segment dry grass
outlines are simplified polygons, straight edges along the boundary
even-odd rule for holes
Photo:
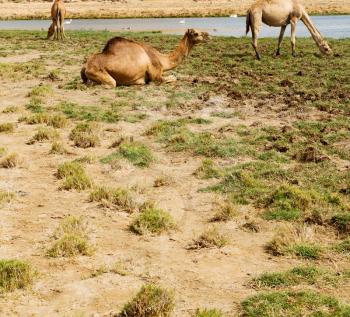
[[[217,209],[216,207],[216,212],[211,221],[228,221],[233,219],[239,215],[239,213],[237,209],[237,206],[230,201],[228,200],[219,203]]]
[[[64,154],[68,154],[69,152],[64,146],[61,142],[55,141],[52,144],[50,152],[50,154],[59,154],[63,155]]]
[[[0,190],[0,204],[5,203],[9,203],[15,196],[15,194],[11,192],[7,191]]]
[[[211,227],[203,232],[202,234],[189,245],[189,249],[194,249],[211,248],[215,247],[219,248],[223,247],[228,244],[228,238],[224,235],[220,233],[216,227]]]
[[[17,153],[10,153],[2,159],[0,161],[0,167],[5,168],[13,168],[17,166],[20,162],[20,161],[19,157]]]
[[[31,145],[37,142],[54,141],[58,139],[59,138],[59,134],[55,129],[49,128],[39,128],[35,135],[26,143],[29,145]]]
[[[322,253],[322,248],[318,245],[315,237],[315,233],[313,227],[309,227],[305,225],[299,225],[293,226],[289,225],[285,225],[279,229],[273,238],[266,246],[266,250],[273,255],[278,256],[286,255],[290,254],[301,258],[312,259],[319,259]]]
[[[9,133],[14,132],[15,127],[13,123],[3,123],[1,124],[0,125],[0,133]]]
[[[71,132],[69,136],[70,140],[72,140],[73,141],[75,146],[83,148],[95,147],[95,146],[99,145],[100,142],[97,131],[97,127],[95,124],[89,123],[81,123],[76,125],[76,126]]]

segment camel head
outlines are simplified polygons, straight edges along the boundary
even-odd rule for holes
[[[332,50],[329,45],[325,40],[321,40],[323,41],[319,44],[319,48],[321,52],[322,53],[326,55],[330,55],[332,54]]]
[[[202,32],[195,29],[188,29],[186,33],[185,34],[193,44],[196,44],[204,42],[208,40],[209,38],[209,34],[206,32]]]

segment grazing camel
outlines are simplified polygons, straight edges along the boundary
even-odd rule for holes
[[[47,38],[50,39],[54,38],[55,39],[59,39],[59,36],[62,41],[66,37],[64,31],[64,19],[66,14],[66,10],[64,5],[63,0],[54,0],[53,4],[51,8],[51,13],[52,23],[49,28]]]
[[[246,33],[248,33],[250,28],[252,32],[252,44],[255,51],[257,59],[260,59],[260,56],[257,45],[258,36],[261,28],[262,22],[270,26],[281,27],[281,28],[276,55],[280,55],[280,48],[283,38],[285,30],[288,24],[291,24],[291,36],[292,52],[293,56],[296,56],[295,49],[295,43],[296,25],[299,19],[303,22],[310,32],[313,38],[320,50],[323,54],[330,55],[332,51],[328,44],[324,39],[311,20],[304,7],[300,4],[298,0],[257,0],[250,8],[247,13],[246,26]]]
[[[81,71],[81,77],[84,83],[90,81],[99,84],[105,84],[114,87],[121,85],[147,84],[151,81],[160,82],[168,82],[176,80],[173,76],[163,77],[163,72],[174,68],[182,62],[184,58],[188,56],[194,45],[208,40],[208,33],[198,31],[190,28],[185,34],[178,47],[172,52],[168,54],[161,53],[150,45],[119,37],[116,37],[109,40],[101,53],[90,56]]]

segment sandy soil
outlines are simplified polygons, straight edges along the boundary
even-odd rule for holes
[[[0,145],[10,152],[17,152],[22,160],[18,167],[11,169],[0,168],[0,188],[16,193],[16,199],[1,207],[0,236],[0,258],[16,258],[29,261],[39,272],[32,289],[15,291],[0,297],[0,316],[58,316],[106,316],[111,312],[118,312],[146,282],[155,282],[175,290],[177,302],[173,317],[190,317],[197,308],[218,307],[230,316],[237,316],[238,305],[244,298],[256,292],[248,284],[252,277],[264,272],[283,270],[304,262],[291,257],[272,257],[264,251],[264,246],[271,238],[279,224],[262,220],[252,205],[243,206],[238,217],[234,220],[218,224],[220,231],[228,236],[230,244],[220,249],[188,250],[187,245],[208,227],[216,202],[223,199],[216,195],[199,191],[217,181],[197,179],[192,173],[201,165],[202,158],[188,153],[169,152],[152,137],[143,133],[159,119],[198,118],[211,119],[211,124],[192,126],[198,131],[215,131],[222,126],[253,126],[265,124],[283,126],[301,118],[315,119],[326,115],[321,111],[280,110],[286,106],[283,100],[230,99],[218,92],[211,92],[206,100],[195,99],[174,108],[157,107],[158,102],[168,98],[164,91],[176,91],[194,85],[195,80],[208,81],[212,79],[199,76],[194,78],[183,73],[179,82],[166,85],[108,89],[104,87],[92,87],[86,90],[67,90],[61,86],[78,75],[84,55],[72,56],[69,61],[58,43],[43,42],[44,32],[40,37],[26,43],[24,51],[19,47],[8,55],[0,58],[0,63],[11,64],[29,62],[45,65],[45,74],[32,78],[23,77],[19,81],[8,78],[0,79],[0,122],[13,122],[16,127],[14,133],[0,133]],[[178,230],[158,236],[138,236],[127,230],[133,215],[106,209],[88,201],[89,191],[80,192],[59,190],[60,182],[54,175],[60,163],[88,155],[100,158],[111,153],[110,144],[121,136],[134,138],[150,147],[157,160],[148,168],[140,169],[123,160],[119,170],[96,161],[84,166],[96,184],[129,188],[141,201],[154,200],[161,207],[169,211],[178,225]],[[137,123],[121,121],[114,123],[100,123],[101,146],[88,149],[75,148],[67,136],[77,122],[70,120],[68,126],[59,130],[61,138],[70,153],[62,155],[50,155],[51,142],[25,144],[39,127],[17,121],[21,116],[31,114],[25,109],[30,91],[41,83],[51,85],[54,92],[44,100],[47,108],[63,101],[75,102],[81,105],[100,105],[104,102],[118,101],[127,92],[142,102],[132,111],[147,114],[147,119]],[[97,250],[92,257],[79,256],[72,258],[48,258],[44,254],[52,242],[52,234],[66,215],[84,216],[89,222],[90,236]],[[108,272],[92,278],[91,273],[102,266],[108,267],[121,261],[128,271],[125,276]],[[231,119],[210,117],[212,111],[236,110],[240,115]],[[326,291],[349,301],[349,285],[330,289]],[[251,232],[241,227],[254,217],[260,228],[259,232]],[[154,187],[154,181],[162,175],[171,180],[167,186]],[[64,43],[66,51],[86,44],[83,40]],[[52,70],[60,71],[58,80],[52,81],[46,76]],[[7,106],[18,106],[18,112],[2,113]],[[339,268],[343,263],[324,260],[332,267]],[[235,158],[222,160],[222,165],[232,165]]]
[[[244,15],[247,9],[253,1],[249,0],[216,0],[212,1],[206,0],[178,0],[172,1],[152,0],[98,1],[74,1],[67,1],[67,13],[69,18],[97,18],[128,17],[159,17],[182,16],[227,16],[231,14],[235,14]],[[0,19],[4,19],[49,18],[51,2],[35,1],[12,1],[2,0],[1,4]],[[316,14],[330,14],[343,13],[350,14],[350,3],[346,0],[332,0],[328,1],[324,0],[304,0],[303,3],[310,12]]]

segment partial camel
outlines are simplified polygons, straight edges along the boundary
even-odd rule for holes
[[[49,28],[47,37],[48,39],[52,39],[53,38],[58,40],[59,39],[64,40],[62,39],[66,38],[64,30],[64,19],[66,14],[66,10],[64,5],[63,0],[55,0],[51,8],[51,13],[52,23]]]
[[[257,0],[250,8],[247,13],[246,24],[246,33],[248,33],[250,28],[252,32],[252,44],[256,54],[257,59],[260,59],[260,54],[258,50],[258,36],[261,30],[262,22],[270,26],[281,27],[281,28],[276,55],[280,55],[280,48],[283,38],[285,30],[288,24],[291,24],[291,36],[292,52],[293,56],[296,56],[295,45],[296,47],[296,25],[299,19],[303,22],[310,32],[319,49],[323,54],[328,55],[332,54],[332,51],[328,44],[324,39],[311,20],[305,8],[300,4],[298,0]]]
[[[161,53],[150,45],[119,37],[116,37],[109,40],[101,53],[90,56],[81,71],[81,77],[84,83],[92,82],[99,84],[105,84],[114,87],[121,85],[141,85],[149,83],[151,81],[160,82],[168,82],[176,80],[173,76],[164,77],[163,72],[174,68],[182,62],[189,54],[194,45],[208,40],[208,33],[198,31],[190,28],[185,34],[178,47],[172,52],[168,54]]]

